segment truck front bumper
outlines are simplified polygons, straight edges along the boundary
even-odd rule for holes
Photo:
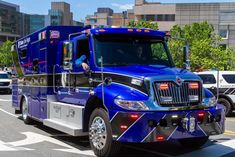
[[[122,142],[133,142],[137,143],[144,142],[155,142],[166,141],[174,139],[194,138],[199,137],[214,135],[222,134],[224,131],[224,124],[225,118],[224,109],[222,105],[218,105],[215,107],[203,110],[177,111],[170,111],[166,112],[162,111],[144,112],[124,112],[110,111],[111,117],[111,123],[113,135],[112,135],[114,140]]]

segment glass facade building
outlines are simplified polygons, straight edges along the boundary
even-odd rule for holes
[[[50,9],[49,12],[50,20],[50,24],[54,26],[61,25],[62,24],[62,20],[63,12],[61,10],[57,9]]]
[[[44,26],[45,28],[45,16],[43,15],[30,15],[29,21],[30,20],[29,22],[30,26],[30,33],[31,33],[43,28]]]
[[[19,6],[9,3],[5,2],[0,0],[0,42],[5,42],[3,41],[9,40],[13,41],[20,37],[20,15],[21,15],[19,11]]]

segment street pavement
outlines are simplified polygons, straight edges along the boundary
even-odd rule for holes
[[[89,157],[94,156],[93,152],[90,149],[89,143],[87,137],[73,137],[55,130],[47,127],[38,122],[35,122],[31,125],[25,125],[21,119],[21,115],[15,115],[14,110],[11,106],[11,95],[0,95],[0,157],[70,157]],[[226,122],[226,130],[224,134],[216,136],[211,136],[209,141],[200,149],[196,150],[184,148],[175,141],[159,143],[143,144],[124,144],[120,152],[117,156],[124,157],[174,157],[172,156],[181,157],[235,157],[235,112],[231,117],[227,117]]]

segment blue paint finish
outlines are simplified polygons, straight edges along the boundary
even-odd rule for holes
[[[95,35],[99,35],[112,34],[132,34],[148,36],[165,37],[166,35],[166,33],[164,32],[153,30],[149,30],[149,32],[147,32],[143,31],[147,29],[142,29],[135,28],[131,29],[134,31],[128,31],[129,28],[114,28],[116,29],[112,28],[94,28],[96,29],[91,29],[91,33]],[[140,31],[141,30],[141,33]]]
[[[119,137],[118,136],[118,141],[123,142],[138,142],[136,143],[142,142],[151,131],[155,128],[149,126],[148,124],[148,120],[156,120],[158,123],[160,119],[164,118],[164,115],[180,115],[178,114],[184,115],[188,115],[196,113],[202,111],[209,112],[213,115],[216,116],[219,114],[223,114],[223,111],[220,109],[216,109],[216,107],[214,107],[207,110],[203,110],[185,111],[162,112],[141,112],[139,113],[144,114],[144,116],[140,118],[132,125]],[[202,128],[202,131],[197,125],[194,132],[191,132],[193,133],[188,132],[180,126],[179,126],[174,130],[170,136],[165,139],[167,140],[180,139],[187,138],[191,138],[207,136],[204,132]],[[220,123],[218,123],[221,128],[220,132],[223,132],[224,120],[222,119]],[[125,121],[120,124],[115,124],[118,125],[125,125]],[[137,112],[129,112],[129,114],[134,114]],[[168,124],[168,127],[172,127],[171,124]],[[212,128],[212,131],[219,131],[217,130],[213,130]],[[156,131],[156,135],[155,136],[157,135],[158,131]],[[151,142],[156,142],[156,140],[155,140]],[[215,133],[218,134],[220,133]]]
[[[72,89],[69,90],[69,88],[61,88],[63,89],[59,89],[59,92],[57,96],[58,100],[65,103],[73,104],[78,105],[85,106],[86,103],[90,96],[89,93],[89,88],[76,88],[76,90]]]
[[[140,142],[151,132],[153,128],[148,126],[148,120],[156,120],[156,122],[160,122],[159,121],[164,115],[164,113],[153,113],[149,112],[151,113],[144,113],[144,115],[138,119],[136,123],[135,122],[133,126],[129,127],[131,128],[117,141],[128,142]],[[124,122],[123,122],[124,124],[126,123]]]
[[[143,114],[143,116],[132,125],[119,139],[119,141],[126,142],[141,142],[146,136],[152,132],[154,128],[149,127],[148,123],[149,119],[158,121],[166,115],[177,114],[181,114],[185,115],[198,112],[196,110],[170,111],[171,107],[164,107],[157,104],[153,86],[156,81],[176,81],[176,77],[180,77],[184,81],[201,81],[200,77],[186,70],[184,70],[173,67],[146,65],[113,66],[105,67],[102,69],[96,65],[95,61],[94,36],[101,35],[119,34],[120,35],[138,35],[154,37],[165,42],[164,37],[167,35],[163,32],[146,29],[128,28],[99,28],[91,29],[90,33],[71,36],[70,42],[73,42],[73,57],[71,61],[74,67],[70,70],[63,69],[62,61],[63,57],[63,42],[69,41],[69,35],[72,34],[82,32],[90,28],[86,28],[73,26],[49,26],[30,35],[18,40],[16,43],[19,56],[19,61],[24,73],[24,77],[19,79],[26,85],[19,84],[17,80],[13,81],[13,107],[19,109],[20,105],[20,98],[24,95],[28,98],[29,104],[29,112],[31,116],[41,121],[47,118],[47,111],[48,105],[47,95],[54,95],[57,97],[57,101],[75,105],[86,106],[87,101],[90,97],[90,93],[102,100],[103,99],[102,92],[104,93],[104,104],[108,111],[110,119],[115,119],[115,115],[120,112],[129,114],[134,113]],[[128,77],[129,81],[127,84],[113,81],[110,85],[104,85],[100,84],[97,86],[91,83],[89,87],[63,87],[54,87],[58,93],[54,93],[52,78],[51,78],[54,71],[58,76],[64,73],[83,74],[84,72],[81,67],[76,67],[76,55],[83,52],[77,52],[77,42],[81,39],[89,39],[90,57],[88,60],[92,74],[104,72],[104,74],[113,74]],[[134,101],[143,101],[149,109],[149,111],[133,111],[120,107],[114,103],[114,99],[118,99]],[[191,137],[198,137],[205,136],[198,126],[195,132],[191,133],[186,132],[179,126],[169,139],[179,139]],[[218,123],[224,131],[224,120],[223,109],[221,105],[204,110],[215,116],[222,115],[222,120]],[[33,85],[32,80],[22,81],[28,77],[38,77],[41,75],[47,75],[47,86]],[[132,80],[133,78],[142,81],[144,90],[138,90],[137,85],[133,86]],[[208,90],[204,88],[203,93],[203,98],[212,98],[213,94]],[[55,31],[59,32],[59,38],[51,38],[51,31]],[[20,57],[21,53],[24,49],[27,49],[27,55],[24,57]],[[39,41],[39,36],[41,36],[44,31],[46,34],[45,39]],[[38,71],[33,71],[35,62],[38,62]],[[89,79],[89,76],[85,76],[83,78]],[[202,104],[206,108],[208,104]],[[94,78],[98,79],[102,78]]]

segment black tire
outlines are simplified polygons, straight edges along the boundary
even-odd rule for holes
[[[32,121],[30,117],[29,118],[28,109],[28,105],[26,100],[25,99],[24,97],[21,103],[22,118],[25,124],[31,124]]]
[[[104,109],[100,108],[96,108],[92,113],[89,120],[89,139],[91,147],[97,157],[111,157],[116,155],[120,149],[120,143],[113,141],[112,134],[111,124],[110,124],[107,112]],[[101,146],[100,148],[96,148],[100,146],[95,146],[95,142],[92,141],[98,136],[96,136],[93,134],[99,131],[98,129],[93,129],[96,127],[93,127],[96,120],[101,120],[103,125],[105,125],[105,129],[101,129],[102,131],[106,130],[106,134],[105,132],[106,137],[104,136],[98,138],[102,139],[101,138],[105,139],[106,142],[102,143],[101,141]]]
[[[218,100],[218,104],[220,104],[224,105],[225,109],[225,114],[226,116],[230,116],[232,113],[232,105],[231,104],[227,99],[223,98],[219,98]]]
[[[15,114],[20,114],[23,113],[19,110],[16,110],[15,108]]]
[[[197,149],[195,148],[200,148],[202,146],[207,142],[209,137],[207,136],[203,137],[193,138],[180,139],[178,140],[179,142],[183,147]]]

